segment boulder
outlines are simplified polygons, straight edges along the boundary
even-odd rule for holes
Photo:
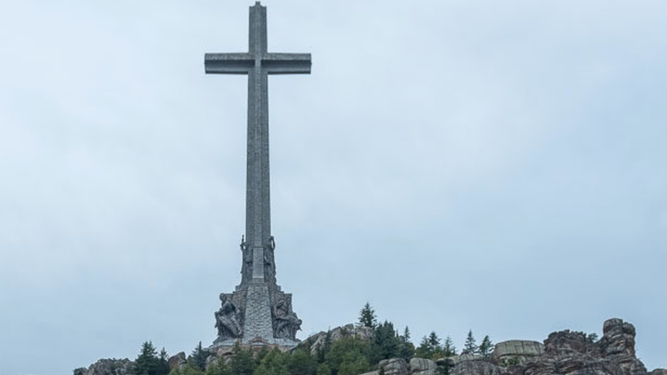
[[[657,368],[650,372],[649,375],[667,375],[667,369]]]
[[[409,365],[409,373],[412,375],[435,375],[437,372],[437,366],[436,362],[428,359],[420,358],[411,358]]]
[[[393,358],[391,359],[381,360],[378,366],[384,370],[385,375],[410,375],[410,374],[407,362],[401,358]]]
[[[459,362],[454,368],[451,372],[452,375],[501,375],[501,369],[496,365],[492,363],[487,360],[481,360],[468,360]]]
[[[176,369],[182,370],[185,367],[186,363],[186,356],[184,352],[179,352],[179,353],[169,358],[168,363],[171,370]]]
[[[514,340],[499,342],[495,347],[493,354],[493,362],[496,364],[506,364],[510,362],[516,362],[521,364],[525,363],[528,359],[540,356],[544,353],[544,345],[536,341]]]

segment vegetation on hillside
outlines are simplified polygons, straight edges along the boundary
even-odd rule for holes
[[[137,359],[131,375],[356,375],[378,369],[378,364],[382,359],[402,358],[408,361],[414,357],[435,359],[457,355],[457,349],[448,335],[443,342],[434,331],[423,337],[419,346],[415,348],[410,339],[410,331],[406,326],[401,335],[391,322],[386,321],[379,323],[374,310],[368,302],[360,311],[358,326],[370,328],[373,332],[372,338],[365,339],[349,335],[332,342],[328,333],[324,343],[313,349],[313,342],[307,341],[293,351],[284,353],[277,349],[270,350],[265,347],[254,355],[251,350],[236,346],[233,350],[233,355],[227,360],[214,361],[207,367],[207,361],[213,354],[199,344],[188,357],[184,368],[169,369],[167,353],[163,350],[159,354],[151,342],[144,343]],[[488,355],[492,349],[492,343],[487,335],[478,347],[471,330],[465,342],[463,353]],[[447,374],[449,369],[442,369],[442,373]]]

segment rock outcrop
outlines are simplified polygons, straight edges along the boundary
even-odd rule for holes
[[[544,346],[536,342],[513,340],[497,344],[492,357],[467,358],[463,356],[439,360],[437,364],[453,366],[452,375],[649,375],[643,363],[635,356],[635,329],[633,325],[618,319],[610,319],[604,323],[603,336],[598,342],[594,342],[589,335],[579,332],[572,332],[568,330],[552,333],[544,342]],[[656,369],[651,375],[665,375]]]
[[[407,363],[404,359],[400,358],[395,358],[391,359],[383,360],[379,362],[378,366],[384,370],[385,375],[409,375],[410,373],[409,367]]]
[[[437,366],[436,362],[428,359],[418,358],[412,358],[409,363],[410,375],[436,375],[437,371]]]
[[[315,354],[320,349],[324,347],[328,340],[330,344],[339,340],[344,337],[356,337],[362,339],[369,339],[373,337],[373,329],[368,327],[356,326],[352,324],[348,324],[348,325],[337,327],[327,332],[321,332],[310,337],[299,344],[299,347],[310,347],[311,354]]]
[[[128,359],[101,359],[96,362],[86,369],[81,369],[75,370],[75,375],[131,375],[134,363]]]
[[[169,358],[168,363],[171,370],[177,369],[181,370],[185,367],[186,363],[186,356],[184,352],[179,352],[179,353]]]

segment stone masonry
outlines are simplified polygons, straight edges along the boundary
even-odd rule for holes
[[[258,2],[250,9],[249,26],[249,51],[240,53],[206,53],[205,58],[205,70],[207,74],[243,74],[248,76],[247,178],[246,183],[246,232],[240,244],[242,253],[241,282],[232,294],[220,294],[221,308],[214,314],[218,336],[211,348],[232,346],[236,343],[258,345],[262,344],[294,347],[298,342],[295,336],[302,323],[292,309],[292,299],[290,294],[283,293],[277,284],[274,254],[276,243],[271,233],[270,194],[268,91],[268,74],[309,74],[311,67],[311,54],[269,53],[267,47],[267,10]]]

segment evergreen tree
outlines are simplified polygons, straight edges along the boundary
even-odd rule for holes
[[[287,356],[290,354],[283,354],[278,348],[274,348],[274,349],[264,356],[259,365],[252,374],[255,375],[291,375],[287,367]]]
[[[147,341],[142,346],[141,352],[135,361],[135,364],[132,373],[134,375],[167,375],[169,371],[168,363],[165,369],[164,363],[167,359],[159,357],[155,348],[152,343],[153,342]],[[163,350],[164,355],[166,358],[166,351]]]
[[[472,332],[470,329],[466,339],[463,352],[467,354],[474,354],[478,353],[479,348],[476,344],[476,341]]]
[[[316,375],[331,375],[332,373],[331,369],[327,363],[321,363],[318,367],[316,373]]]
[[[369,368],[369,357],[371,346],[370,342],[354,337],[347,336],[336,341],[331,345],[331,349],[326,355],[326,362],[333,375],[341,375],[340,371],[348,372],[359,369],[365,369]]]
[[[443,354],[445,357],[449,357],[457,355],[456,349],[450,336],[447,336],[444,342],[443,347]]]
[[[442,351],[441,343],[440,339],[436,334],[435,332],[431,332],[428,339],[428,342],[430,350],[435,354]]]
[[[414,345],[410,341],[410,332],[407,325],[404,330],[404,334],[400,338],[400,343],[398,353],[398,357],[402,358],[409,362],[409,361],[415,354],[415,349]]]
[[[229,363],[231,371],[234,375],[252,375],[254,371],[257,366],[255,360],[254,360],[252,351],[241,348],[237,343],[233,349],[233,355]]]
[[[371,347],[371,352],[369,359],[371,363],[376,363],[383,359],[395,358],[400,355],[399,350],[401,345],[401,341],[396,332],[392,323],[385,321],[384,323],[377,325],[374,331],[373,340]]]
[[[483,339],[483,340],[478,349],[479,353],[484,356],[489,356],[493,350],[494,346],[494,345],[491,341],[488,335],[486,335]]]
[[[163,347],[159,355],[158,368],[158,369],[157,373],[160,374],[164,375],[165,374],[169,374],[170,370],[169,364],[168,362],[169,356],[164,347]]]
[[[201,341],[200,341],[197,347],[194,349],[188,362],[191,362],[193,365],[201,370],[205,370],[207,358],[212,354],[208,350],[203,348]]]
[[[373,328],[377,325],[377,318],[374,311],[368,302],[367,302],[360,312],[359,323],[362,326]]]
[[[205,375],[234,375],[231,371],[230,367],[226,364],[224,360],[223,361],[222,359],[217,361],[210,365],[208,369],[206,370]]]
[[[431,332],[429,336],[425,336],[423,337],[419,347],[415,351],[415,356],[420,358],[433,359],[442,355],[442,348],[440,344],[440,339],[435,332]]]
[[[297,349],[289,358],[288,365],[288,369],[291,375],[314,375],[316,372],[318,366],[317,361],[314,357],[310,355],[310,352],[303,349]]]

